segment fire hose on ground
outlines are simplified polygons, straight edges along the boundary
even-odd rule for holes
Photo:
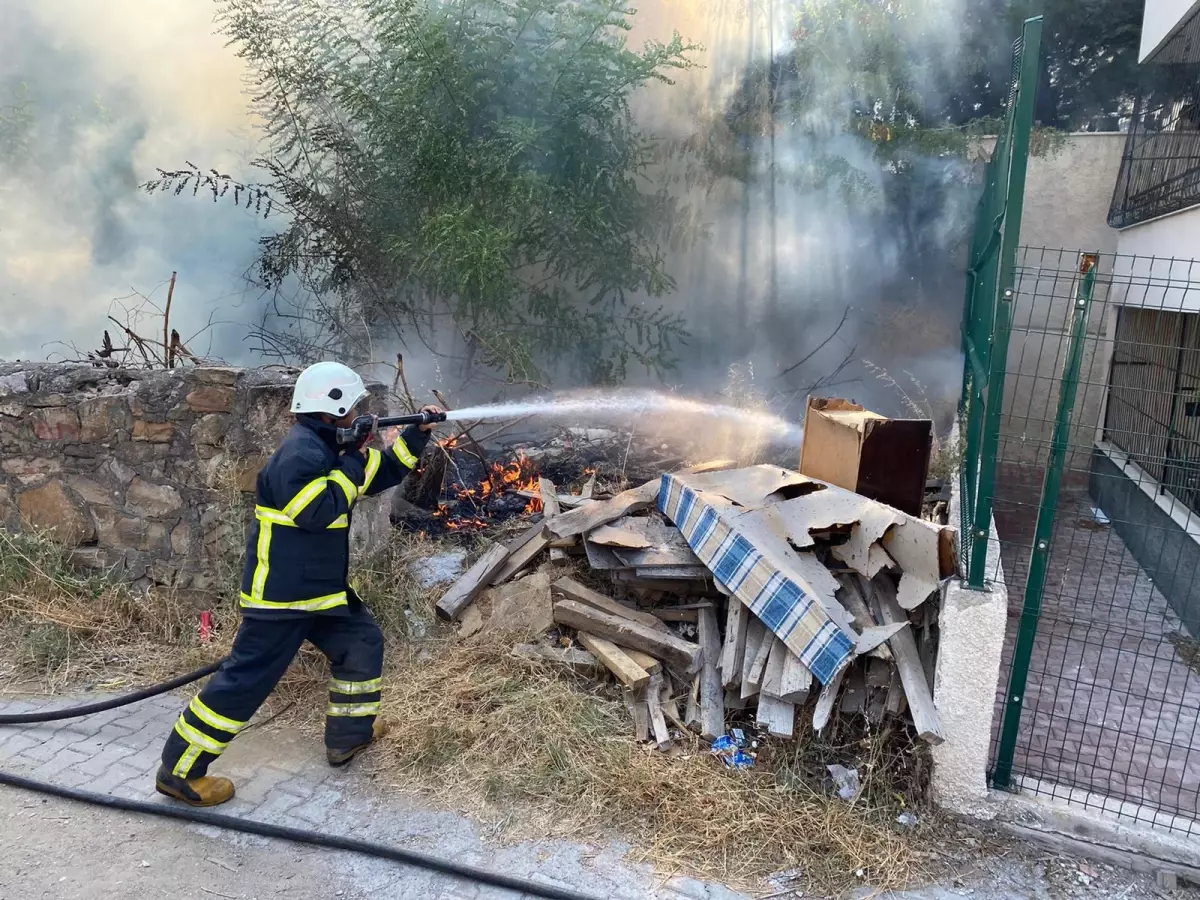
[[[158,817],[325,848],[348,851],[404,864],[524,894],[555,900],[599,900],[592,896],[520,878],[510,876],[381,843],[283,826],[202,810],[129,799],[83,791],[0,771],[0,784],[70,800],[123,811],[141,813]],[[210,675],[220,666],[218,662],[159,684],[119,697],[75,707],[16,714],[0,714],[0,726],[42,723],[80,717],[124,706],[162,694]]]

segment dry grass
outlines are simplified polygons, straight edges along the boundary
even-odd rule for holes
[[[10,682],[26,682],[34,678],[50,688],[86,681],[112,687],[166,677],[219,658],[225,648],[218,643],[200,645],[195,616],[169,591],[146,597],[110,579],[107,574],[81,575],[72,568],[66,551],[39,535],[17,535],[0,530],[0,649],[6,664],[0,675]],[[226,626],[221,632],[228,637],[233,630]]]
[[[834,890],[866,882],[881,888],[901,887],[915,877],[918,861],[909,838],[888,825],[885,815],[813,792],[798,770],[806,767],[783,747],[761,754],[759,767],[747,772],[729,772],[693,740],[679,756],[652,752],[636,744],[623,706],[611,693],[589,682],[510,656],[513,635],[483,634],[464,642],[442,641],[393,653],[394,665],[388,684],[387,711],[393,723],[380,770],[398,776],[397,787],[418,788],[449,805],[484,819],[499,819],[518,809],[514,836],[549,833],[592,839],[607,833],[631,842],[636,853],[668,869],[680,869],[744,883],[780,870],[801,867],[809,883]]]

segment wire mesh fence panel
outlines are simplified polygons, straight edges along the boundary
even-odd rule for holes
[[[992,506],[999,543],[993,580],[1004,578],[1009,598],[1008,636],[997,700],[993,753],[996,781],[1190,834],[1200,833],[1195,820],[1200,788],[1200,462],[1200,266],[1192,261],[1087,254],[1074,250],[1025,247],[1017,254],[1012,318]]]

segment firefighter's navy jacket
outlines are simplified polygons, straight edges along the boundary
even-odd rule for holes
[[[410,425],[385,452],[370,448],[362,452],[341,453],[336,441],[336,428],[311,416],[301,416],[258,476],[255,521],[249,537],[240,602],[245,616],[271,616],[319,613],[344,615],[348,602],[349,528],[355,501],[398,485],[415,465],[430,436]]]

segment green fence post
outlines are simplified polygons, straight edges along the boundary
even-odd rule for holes
[[[994,311],[990,367],[979,462],[968,581],[971,587],[982,590],[985,581],[988,538],[991,523],[1010,334],[1015,293],[1015,270],[1038,79],[1042,20],[1041,16],[1025,20],[1022,36],[1021,61],[1011,132],[1011,153],[1008,163],[1003,231],[998,258],[998,287]]]
[[[1011,787],[1012,769],[1032,650],[1039,620],[1060,490],[1070,439],[1071,423],[1078,390],[1091,303],[1097,275],[1098,254],[1082,254],[1070,328],[1068,351],[1064,366],[1048,464],[1042,489],[1017,642],[1014,653],[999,747],[992,780],[995,788]]]

